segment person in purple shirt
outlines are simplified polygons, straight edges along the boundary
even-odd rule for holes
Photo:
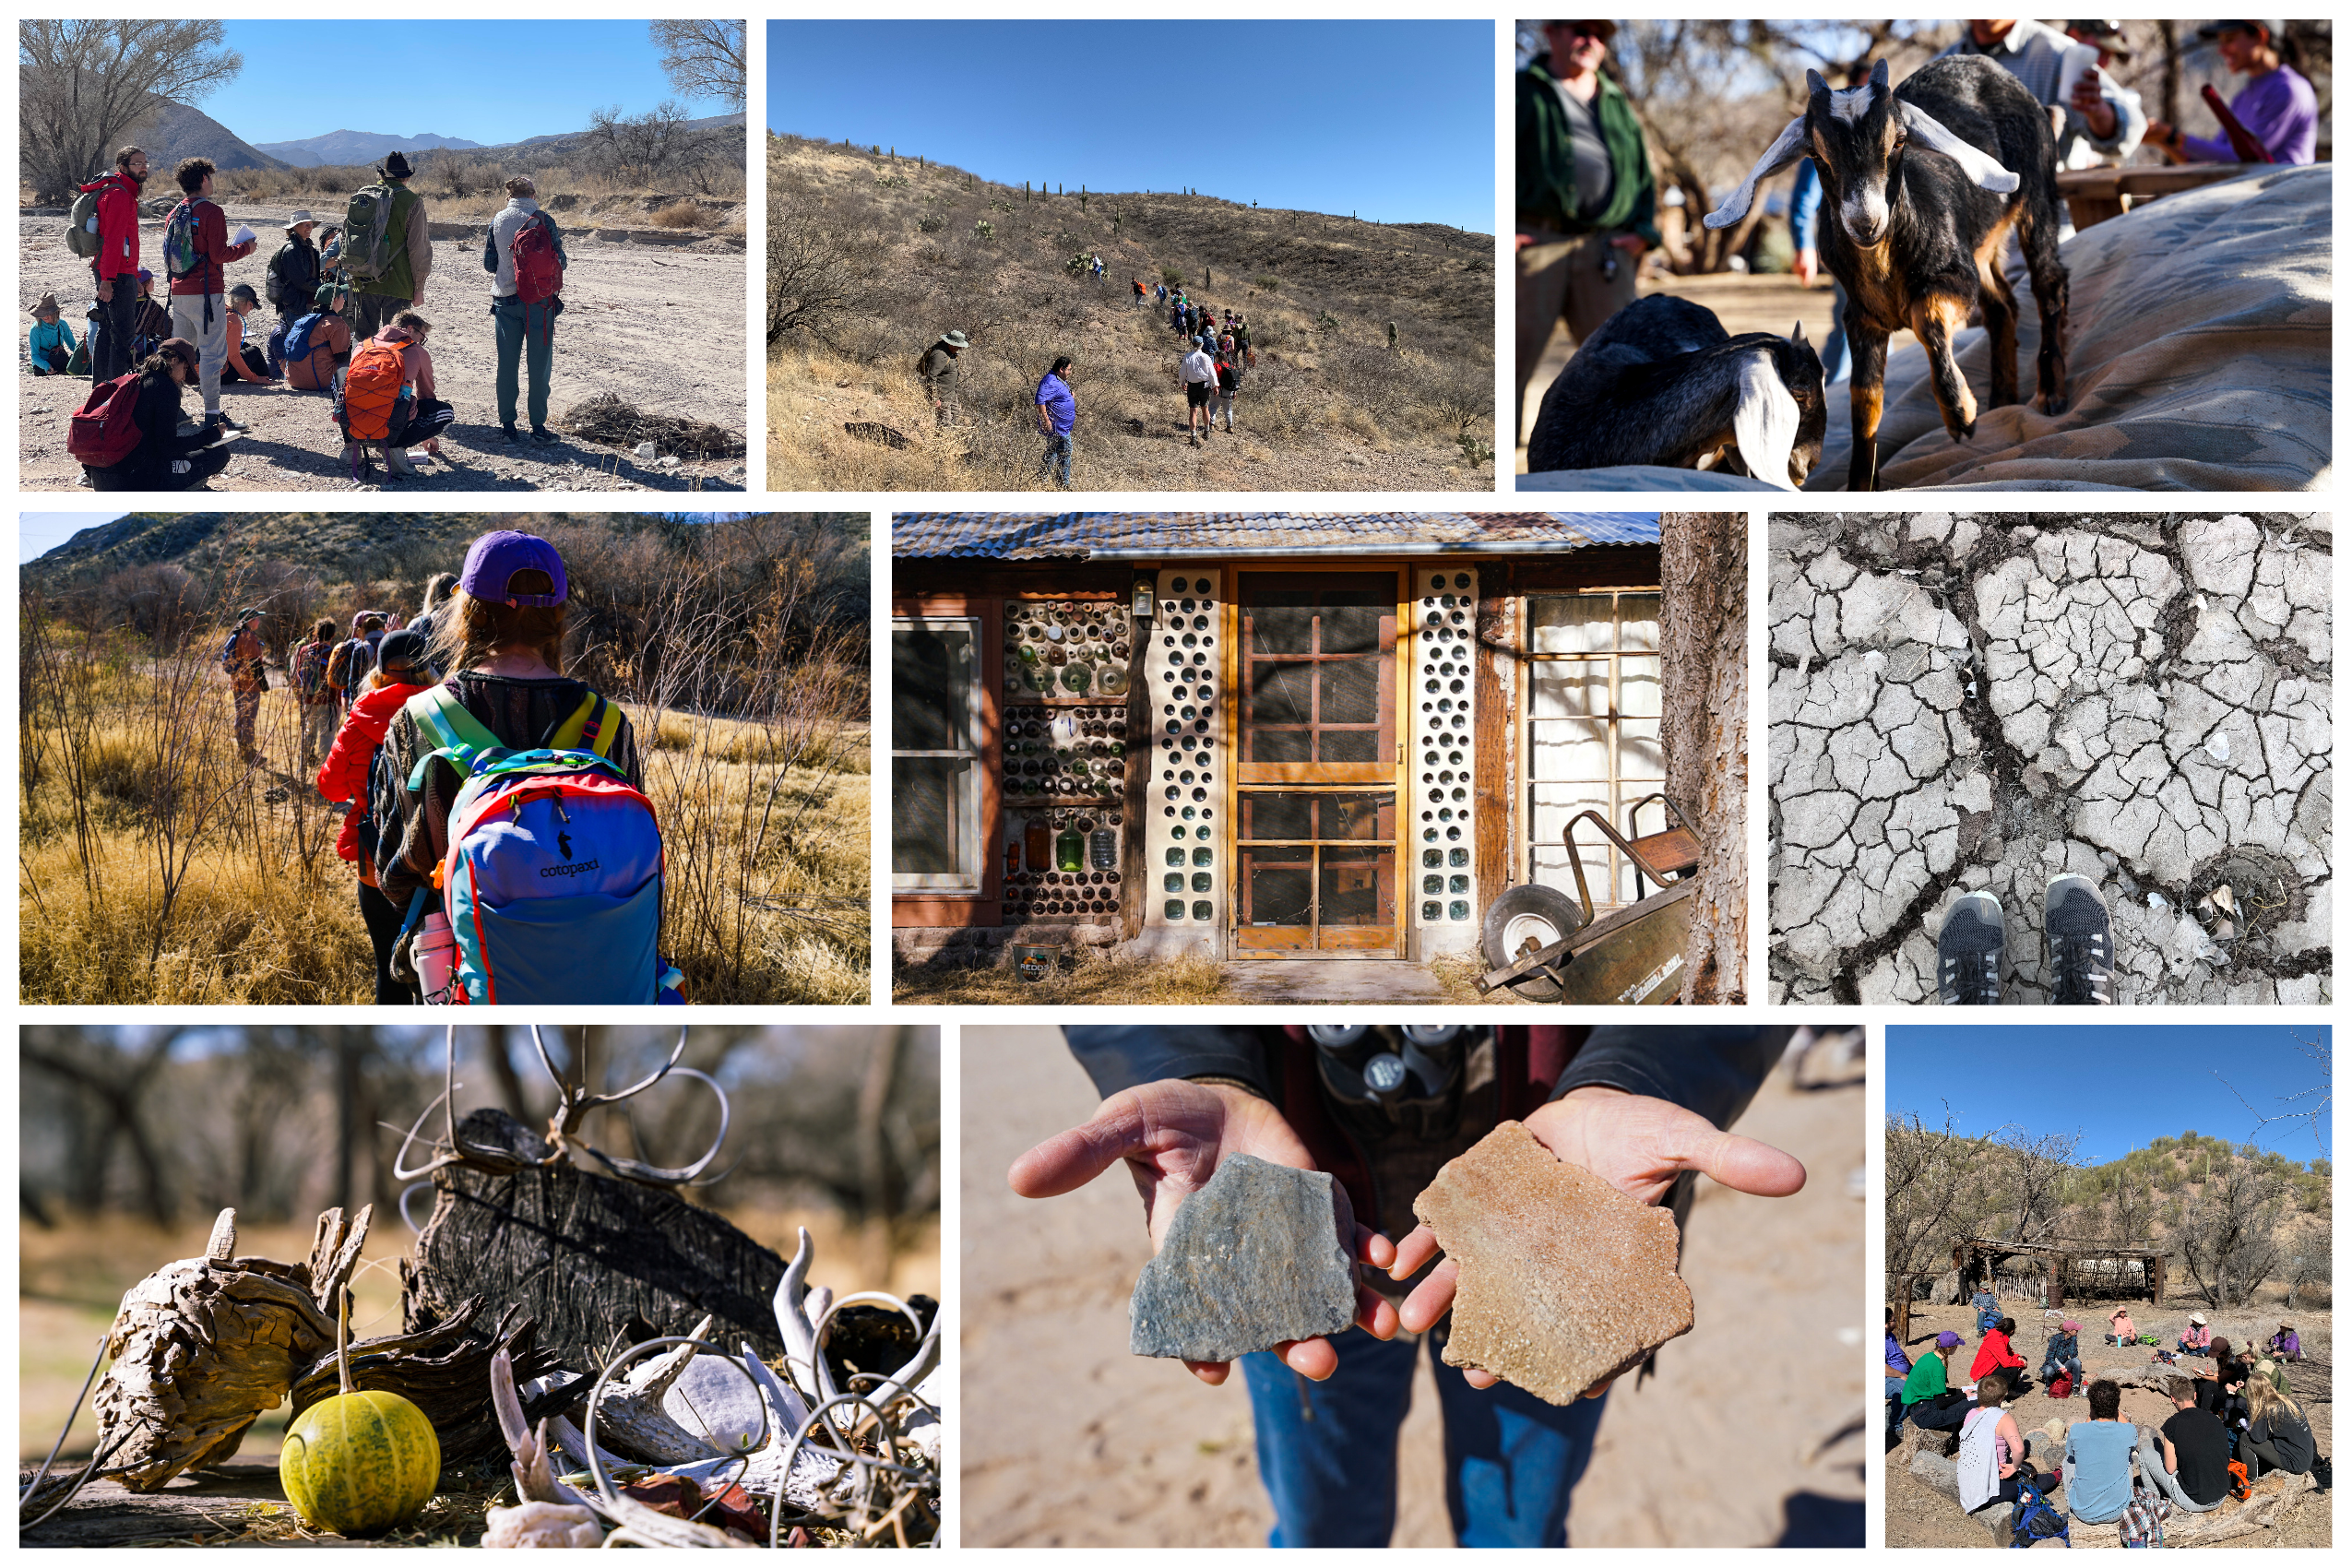
[[[1073,362],[1067,355],[1058,356],[1038,386],[1035,398],[1040,434],[1046,437],[1046,447],[1040,462],[1039,478],[1045,478],[1058,469],[1058,484],[1063,490],[1071,489],[1072,434],[1075,422],[1075,399],[1066,380]]]
[[[2315,160],[2317,125],[2316,95],[2309,80],[2282,60],[2278,45],[2283,23],[2274,20],[2222,20],[2199,28],[2198,37],[2214,41],[2231,72],[2251,77],[2229,103],[2230,111],[2279,164],[2310,164]],[[2236,162],[2239,160],[2226,135],[2205,137],[2187,137],[2168,123],[2151,122],[2147,137],[2178,162]]]

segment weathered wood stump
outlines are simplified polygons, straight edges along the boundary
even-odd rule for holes
[[[415,1244],[415,1262],[402,1264],[404,1327],[414,1334],[450,1321],[469,1298],[485,1298],[474,1326],[494,1336],[497,1317],[517,1305],[538,1322],[540,1346],[576,1372],[598,1369],[627,1344],[654,1334],[685,1334],[707,1313],[718,1319],[712,1337],[731,1349],[746,1339],[764,1359],[785,1353],[771,1303],[786,1261],[709,1210],[695,1207],[666,1189],[595,1174],[562,1160],[503,1172],[460,1163],[435,1171],[436,1203]],[[543,1139],[501,1111],[470,1113],[458,1126],[461,1144],[501,1150],[534,1163],[552,1152]]]

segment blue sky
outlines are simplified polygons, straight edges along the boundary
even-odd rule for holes
[[[540,18],[525,21],[226,21],[226,43],[245,57],[241,76],[195,105],[249,143],[301,140],[343,129],[411,137],[428,132],[489,145],[584,129],[593,108],[618,103],[625,113],[639,113],[673,95],[643,22]],[[706,101],[687,104],[697,116],[727,113],[727,105]],[[362,65],[382,90],[362,90]]]
[[[1170,191],[1182,187],[1236,201],[1396,221],[1432,221],[1492,233],[1495,38],[1492,22],[1252,22],[1218,18],[1182,22],[769,22],[767,128],[803,137],[896,147],[1009,184],[1029,180],[1105,191]]]
[[[19,563],[29,562],[64,543],[80,529],[102,526],[125,515],[123,510],[108,511],[60,513],[26,512],[20,515],[19,538]]]
[[[1916,1111],[1930,1125],[1940,1125],[1948,1101],[1964,1134],[1981,1134],[2013,1121],[2037,1134],[2082,1132],[2078,1158],[2092,1164],[2112,1160],[2158,1137],[2191,1131],[2239,1143],[2251,1141],[2299,1162],[2327,1157],[2303,1123],[2275,1123],[2257,1134],[2257,1117],[2290,1110],[2279,1099],[2324,1081],[2322,1069],[2299,1050],[2298,1038],[2328,1045],[2330,1031],[2322,1026],[2159,1026],[1894,1027],[1887,1029],[1886,1105],[1889,1115]],[[2332,1127],[2322,1119],[2322,1134],[2332,1141]]]

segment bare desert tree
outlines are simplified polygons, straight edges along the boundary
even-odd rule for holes
[[[2081,1134],[2036,1135],[2014,1125],[2001,1129],[1992,1141],[2002,1155],[2000,1178],[2003,1186],[2002,1209],[2010,1217],[2013,1241],[2042,1240],[2055,1233],[2065,1205],[2067,1182],[2074,1171]]]
[[[1976,1230],[1986,1203],[1980,1163],[1988,1140],[1960,1134],[1948,1105],[1941,1125],[1930,1125],[1916,1112],[1891,1112],[1885,1124],[1885,1267],[1891,1277],[1938,1272],[1948,1266],[1949,1250],[1954,1239]]]
[[[842,318],[856,312],[865,296],[869,278],[859,248],[793,203],[776,199],[772,188],[767,228],[766,339],[771,350],[790,332],[804,331],[823,341]]]
[[[2249,1146],[2244,1158],[2227,1158],[2211,1163],[2207,1175],[2180,1204],[2179,1221],[2170,1229],[2197,1289],[2210,1305],[2225,1308],[2248,1302],[2255,1287],[2273,1275],[2280,1260],[2278,1228],[2287,1206],[2287,1183],[2273,1170],[2254,1162],[2260,1152]]]
[[[651,41],[660,52],[660,65],[675,90],[684,98],[717,100],[741,111],[746,101],[747,61],[745,23],[740,19],[675,18],[650,22]]]
[[[1664,597],[1661,624],[1665,793],[1690,814],[1700,841],[1701,886],[1686,943],[1684,1004],[1742,1004],[1746,1001],[1747,909],[1746,824],[1748,679],[1746,667],[1747,580],[1746,519],[1742,514],[1667,512],[1661,517],[1661,580],[1671,586]]]
[[[191,105],[240,75],[243,55],[222,47],[224,26],[218,20],[85,18],[24,19],[19,28],[19,176],[43,203],[63,203],[76,186],[109,168],[119,139],[154,111],[156,98]]]

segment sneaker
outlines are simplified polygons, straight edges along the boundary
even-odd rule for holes
[[[2112,932],[2109,914],[2093,881],[2078,873],[2063,873],[2050,879],[2046,888],[2045,933],[2049,952],[2051,1003],[2061,1004],[2112,1004],[2115,1001]]]
[[[507,423],[501,426],[504,444],[517,445],[522,443],[523,437],[520,432],[515,424]]]
[[[1991,893],[1980,890],[1963,895],[1948,910],[1938,936],[1938,999],[1941,1005],[1997,1004],[2001,1002],[2005,954],[2005,930],[2000,902]]]
[[[208,428],[222,429],[243,433],[250,430],[250,425],[223,412],[217,412],[208,417],[207,423]]]
[[[552,445],[560,443],[562,436],[545,427],[536,426],[530,430],[530,440],[541,445]]]

